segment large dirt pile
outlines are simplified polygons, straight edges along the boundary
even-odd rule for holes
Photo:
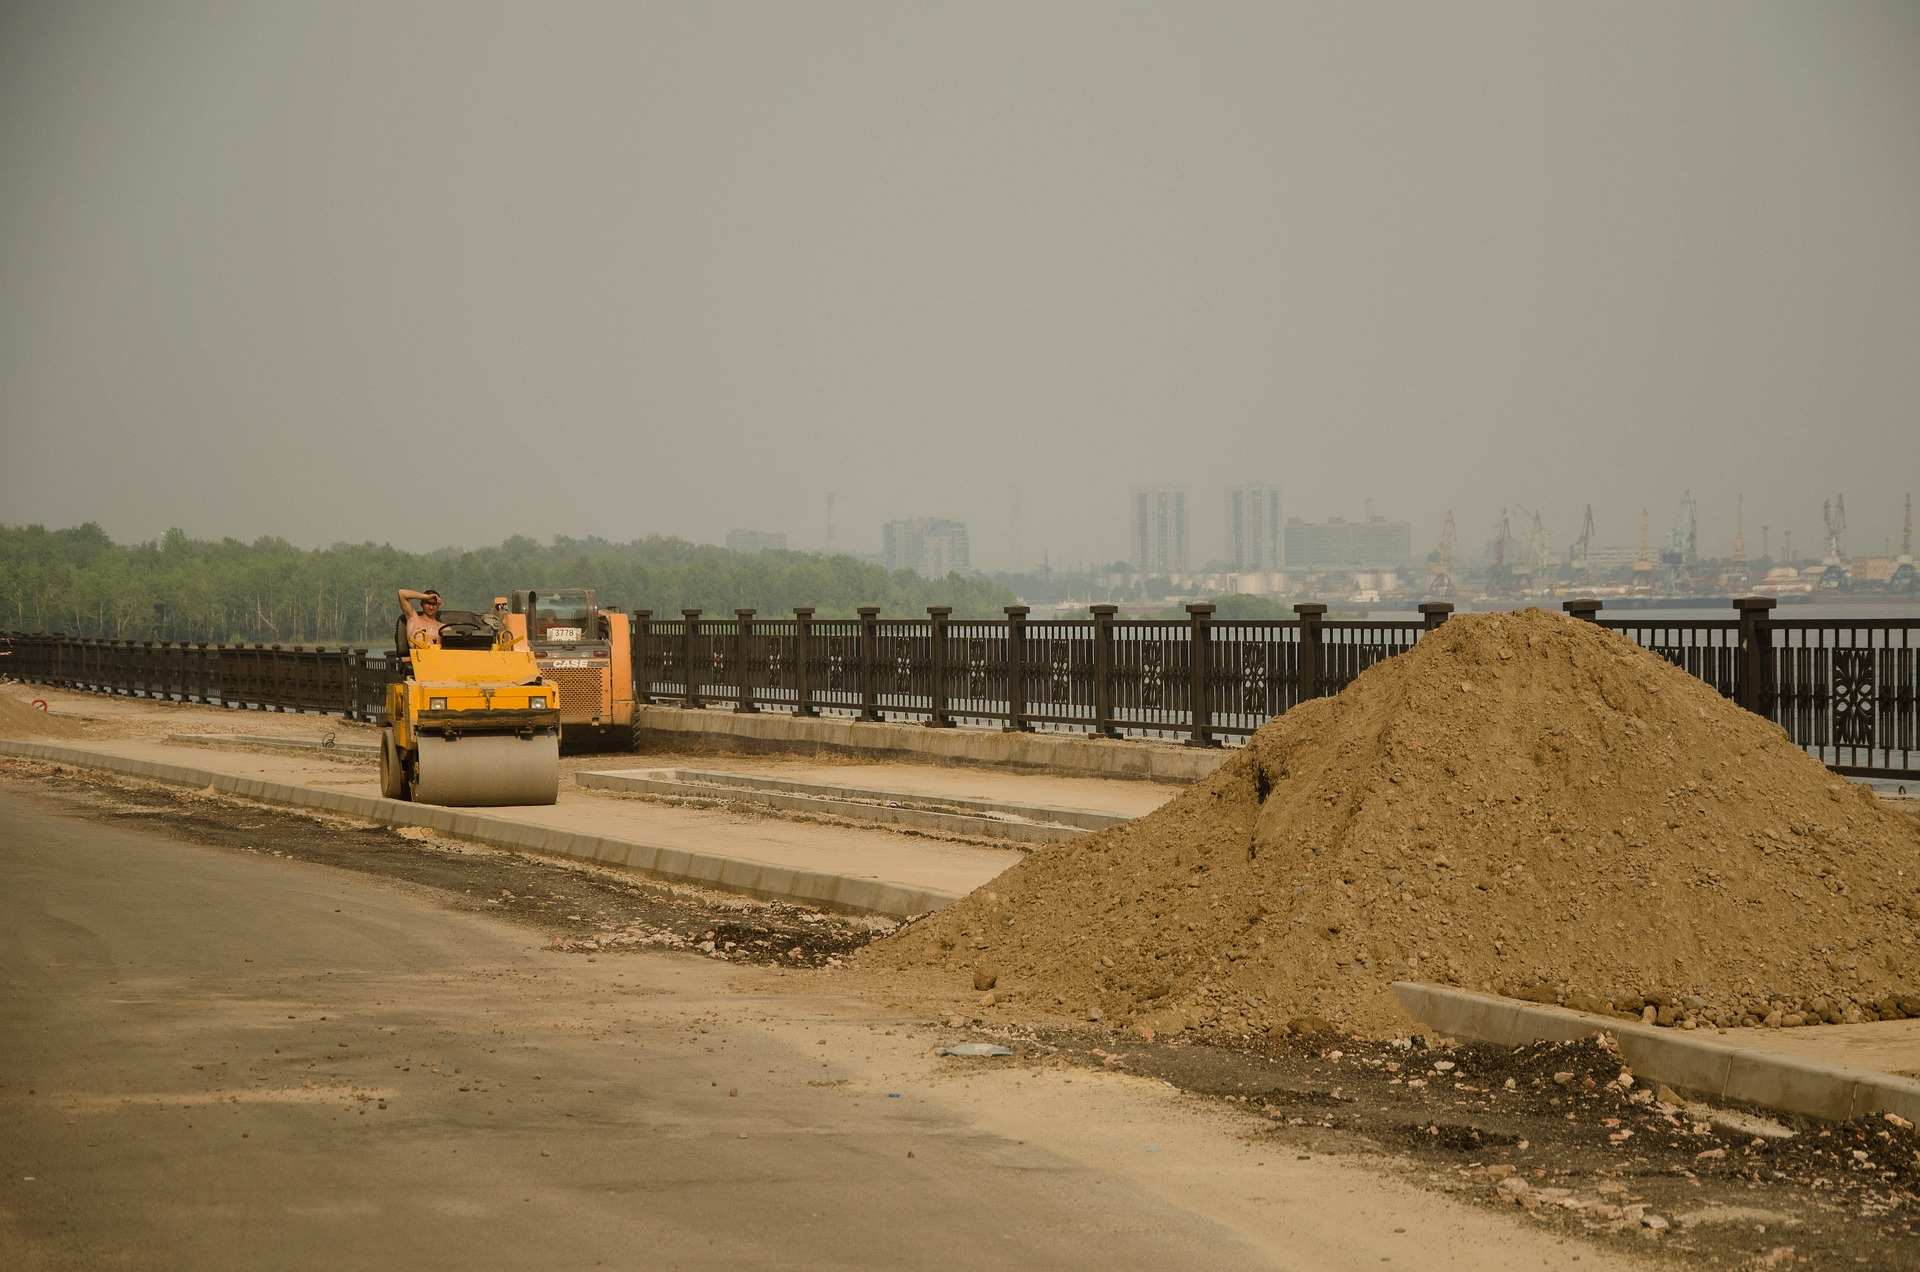
[[[1657,1019],[1682,1026],[1919,1015],[1920,826],[1828,772],[1769,723],[1722,699],[1702,682],[1595,625],[1532,610],[1522,614],[1455,617],[1409,653],[1377,665],[1336,698],[1307,703],[1266,726],[1213,777],[1132,824],[1038,852],[964,900],[869,948],[861,958],[877,967],[945,969],[956,987],[997,976],[997,993],[1047,1009],[1227,1037],[1319,1020],[1378,1035],[1407,1029],[1387,989],[1393,979],[1424,979]]]

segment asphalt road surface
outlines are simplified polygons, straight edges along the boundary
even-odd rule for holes
[[[741,970],[679,954],[589,958],[549,951],[527,929],[452,907],[426,890],[305,863],[199,846],[150,828],[79,820],[45,800],[0,789],[0,1268],[89,1268],[1240,1267],[1611,1267],[1619,1258],[1346,1166],[1251,1145],[1140,1080],[998,1072],[955,1081],[902,1022],[847,1018],[819,996],[743,986]]]

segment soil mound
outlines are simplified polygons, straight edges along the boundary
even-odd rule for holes
[[[88,731],[85,722],[68,716],[42,711],[31,705],[31,699],[15,696],[13,691],[0,692],[0,737],[21,740],[83,736]]]
[[[1435,981],[1678,1024],[1792,1023],[1920,1014],[1920,952],[1915,943],[1920,826],[1828,772],[1770,723],[1723,699],[1704,683],[1599,626],[1544,612],[1455,617],[1408,652],[1373,667],[1336,698],[1308,702],[1270,723],[1212,777],[1130,825],[1042,850],[958,903],[870,947],[860,958],[881,968],[934,968],[1041,1008],[1228,1038],[1323,1021],[1378,1036],[1408,1029],[1387,988],[1396,978]]]

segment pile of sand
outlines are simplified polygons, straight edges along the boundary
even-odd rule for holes
[[[1714,1024],[1919,1015],[1920,825],[1824,770],[1772,724],[1721,698],[1704,683],[1595,625],[1532,610],[1523,614],[1455,617],[1408,653],[1375,666],[1336,698],[1306,703],[1266,726],[1218,772],[1151,815],[1117,829],[1040,851],[960,902],[872,946],[860,957],[877,968],[932,968],[956,988],[980,982],[1033,1007],[1225,1038],[1319,1020],[1382,1036],[1408,1028],[1387,990],[1393,979],[1429,980],[1636,1015],[1652,1005],[1661,1024]]]
[[[10,687],[0,694],[0,738],[23,740],[84,736],[89,730],[85,721],[55,712],[44,712],[32,705],[29,696],[22,696],[17,689]]]

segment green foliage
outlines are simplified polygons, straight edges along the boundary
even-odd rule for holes
[[[1295,618],[1291,603],[1274,597],[1243,594],[1216,595],[1212,600],[1216,607],[1214,617],[1216,621],[1237,620],[1286,620]]]
[[[928,605],[951,604],[957,617],[997,617],[1015,598],[1005,588],[974,576],[929,580],[838,556],[793,552],[740,553],[658,536],[625,544],[560,537],[545,545],[517,534],[496,546],[418,554],[371,542],[302,550],[278,538],[193,540],[175,528],[154,542],[116,545],[97,523],[69,529],[0,525],[0,628],[93,637],[240,642],[384,644],[391,636],[399,587],[436,588],[454,609],[488,609],[493,597],[517,588],[591,587],[604,604],[676,617],[684,607],[731,618],[735,607],[753,608],[765,617],[790,617],[793,606],[814,605],[821,617],[850,616],[860,605],[878,605],[886,615],[923,616]]]

